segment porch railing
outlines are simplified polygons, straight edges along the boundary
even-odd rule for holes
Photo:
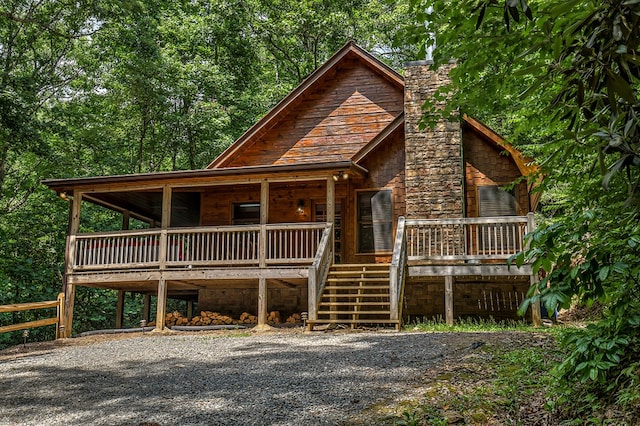
[[[450,261],[459,260],[504,260],[521,251],[525,248],[524,236],[534,229],[533,213],[526,216],[518,216],[478,218],[406,220],[408,260]]]
[[[297,224],[279,224],[161,229],[154,229],[81,234],[75,236],[75,252],[73,270],[80,271],[114,269],[214,266],[252,266],[261,265],[312,264],[326,223],[299,223]],[[264,250],[260,249],[264,243]]]

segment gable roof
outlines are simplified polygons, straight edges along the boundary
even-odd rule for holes
[[[283,115],[289,108],[306,95],[314,90],[322,79],[334,72],[342,62],[349,58],[354,58],[374,72],[382,77],[402,92],[404,88],[404,78],[391,68],[351,41],[347,43],[326,62],[316,70],[263,117],[206,167],[209,169],[225,167],[224,163],[262,134],[266,132],[282,119]]]

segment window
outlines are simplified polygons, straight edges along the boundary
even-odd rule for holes
[[[233,225],[243,225],[260,224],[260,203],[233,203],[233,214],[232,221]]]
[[[516,226],[512,224],[494,224],[483,224],[478,226],[479,239],[478,254],[489,255],[504,253],[504,250],[509,250],[513,252],[520,250],[520,239],[516,236],[520,234]],[[478,186],[478,216],[486,217],[512,216],[517,214],[517,206],[515,194],[515,190],[506,191],[495,185],[493,186]]]
[[[393,219],[392,190],[369,191],[359,191],[357,194],[357,253],[370,253],[389,252],[392,250],[393,238]]]
[[[504,190],[498,186],[494,185],[490,186],[478,186],[478,216],[483,217],[508,216],[516,215],[517,213],[515,192],[514,188],[508,191]]]

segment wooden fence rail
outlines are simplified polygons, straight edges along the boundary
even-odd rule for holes
[[[30,310],[56,308],[57,312],[55,317],[15,324],[0,327],[0,333],[8,332],[27,329],[56,324],[56,338],[62,337],[64,330],[64,293],[60,293],[55,301],[34,302],[13,304],[4,305],[0,305],[0,313],[6,313]]]

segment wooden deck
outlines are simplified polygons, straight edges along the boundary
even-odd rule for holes
[[[317,321],[328,274],[334,260],[332,223],[305,223],[133,230],[74,235],[70,240],[71,268],[67,278],[71,285],[100,287],[153,294],[159,291],[160,283],[164,283],[170,295],[188,294],[197,295],[197,291],[223,284],[228,287],[266,285],[299,286],[308,286],[309,321]],[[391,264],[388,268],[389,322],[397,325],[401,321],[405,280],[414,277],[444,277],[446,288],[450,288],[455,276],[484,276],[531,275],[530,265],[507,267],[506,259],[525,248],[525,235],[534,228],[533,215],[521,217],[469,218],[438,220],[406,220],[402,217],[398,220]]]

